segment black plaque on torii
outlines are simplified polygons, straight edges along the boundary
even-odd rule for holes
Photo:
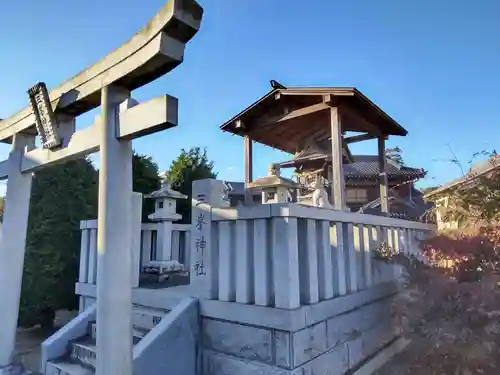
[[[35,117],[35,121],[38,134],[41,139],[42,148],[53,149],[58,147],[62,144],[62,140],[58,133],[58,125],[56,117],[52,108],[47,89],[45,83],[39,82],[31,88],[28,91],[30,102]]]

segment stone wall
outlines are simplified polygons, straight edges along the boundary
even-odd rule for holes
[[[316,374],[343,375],[348,371],[356,369],[385,346],[397,338],[397,332],[391,319],[390,304],[393,294],[388,294],[381,298],[374,294],[375,299],[368,302],[364,299],[361,303],[351,309],[329,317],[298,330],[290,331],[259,326],[243,324],[235,321],[222,320],[211,317],[202,317],[202,331],[201,348],[203,375],[283,375],[287,374],[302,375]],[[356,298],[353,294],[350,298]]]

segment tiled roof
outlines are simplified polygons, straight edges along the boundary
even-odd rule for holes
[[[416,196],[414,200],[400,198],[390,194],[389,199],[389,204],[393,203],[400,204],[406,208],[390,212],[391,217],[414,220],[420,220],[425,221],[426,215],[432,205],[423,201],[421,196]],[[380,202],[380,197],[362,206],[358,212],[375,215],[381,215]]]
[[[348,164],[344,164],[344,173],[347,177],[356,178],[378,178],[379,172],[380,171],[377,156],[359,155],[357,156],[353,156],[355,162]],[[397,178],[407,178],[411,179],[416,178],[423,178],[425,174],[423,169],[412,168],[404,166],[400,166],[396,163],[388,159],[387,168],[388,177]]]
[[[378,156],[374,155],[352,155],[353,161],[352,163],[344,163],[344,175],[349,178],[361,179],[370,178],[368,179],[378,178],[379,174],[379,169]],[[425,174],[424,170],[419,168],[413,168],[405,166],[402,166],[388,159],[387,162],[387,170],[389,178],[397,178],[412,179],[423,178]],[[280,163],[281,166],[286,167],[292,167],[295,163],[299,163],[309,160],[325,159],[329,161],[331,160],[331,155],[318,152],[314,152],[305,155],[301,155],[287,162]]]

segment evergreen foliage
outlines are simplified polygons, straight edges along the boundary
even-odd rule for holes
[[[76,298],[74,288],[78,270],[80,242],[80,221],[95,218],[97,214],[98,174],[91,162],[87,159],[79,159],[46,168],[36,173],[33,179],[28,225],[28,230],[20,309],[20,325],[29,327],[39,323],[48,328],[53,324],[55,311],[59,309],[72,309],[76,307]]]
[[[158,166],[151,157],[134,153],[133,158],[133,191],[143,193],[144,195],[159,189],[161,185],[161,180],[159,176],[159,170]],[[142,220],[144,221],[148,221],[148,215],[152,213],[154,209],[154,201],[151,199],[143,199]]]
[[[172,189],[176,190],[188,196],[188,200],[179,200],[177,206],[177,212],[183,215],[182,223],[191,223],[191,208],[192,186],[192,182],[199,179],[216,178],[217,174],[213,172],[214,166],[214,162],[209,160],[206,149],[202,149],[197,146],[188,150],[182,149],[180,155],[171,164],[166,174],[166,178],[171,184]]]
[[[98,172],[88,159],[80,159],[43,169],[34,176],[32,189],[24,270],[19,322],[21,326],[28,327],[39,324],[47,328],[52,327],[55,311],[61,309],[75,309],[78,303],[73,289],[77,280],[80,249],[80,220],[96,219],[98,203]],[[158,189],[160,185],[160,178],[158,174],[158,167],[151,157],[133,154],[133,190],[146,194]],[[145,200],[143,206],[143,220],[153,211],[153,201]]]

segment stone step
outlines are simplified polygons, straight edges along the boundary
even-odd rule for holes
[[[135,328],[148,331],[155,327],[163,318],[169,311],[164,310],[154,309],[136,305],[133,309],[132,316],[132,326]]]
[[[150,331],[148,330],[135,327],[132,328],[133,340],[133,344],[135,345]],[[91,324],[90,322],[90,336],[93,340],[97,340],[97,324],[96,322],[92,322]]]
[[[144,337],[146,333],[157,325],[169,311],[157,309],[134,305],[132,312],[132,318],[133,334],[139,338]],[[96,338],[96,322],[94,321],[90,323],[88,332],[91,337]]]
[[[80,364],[70,360],[65,360],[63,361],[49,361],[46,366],[46,371],[45,375],[94,375],[95,371],[89,368],[87,368]]]
[[[95,340],[88,338],[81,341],[73,342],[71,345],[71,350],[70,357],[73,361],[83,365],[85,367],[95,368],[96,364],[96,347]]]

